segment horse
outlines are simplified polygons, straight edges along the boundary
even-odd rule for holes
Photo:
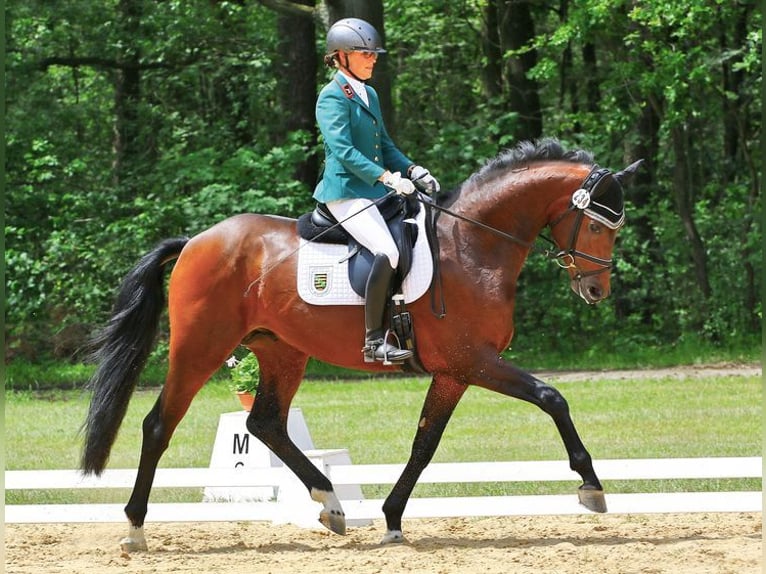
[[[81,472],[99,475],[104,469],[136,383],[154,345],[162,313],[167,308],[170,330],[167,376],[156,402],[144,420],[142,446],[134,488],[125,509],[130,528],[121,545],[127,550],[147,550],[144,524],[152,483],[159,460],[198,391],[240,345],[255,353],[261,369],[255,402],[245,424],[249,432],[266,444],[303,483],[312,499],[322,504],[319,521],[333,533],[346,534],[345,515],[331,483],[288,437],[286,426],[290,404],[302,381],[308,357],[352,369],[372,371],[407,371],[410,366],[364,362],[360,347],[364,338],[363,309],[359,306],[318,306],[305,303],[296,294],[296,256],[299,246],[295,219],[265,214],[237,214],[190,238],[182,237],[163,240],[126,275],[118,291],[111,318],[93,340],[97,366],[89,384],[92,394],[85,422]],[[438,277],[444,313],[436,313],[425,295],[410,304],[418,362],[431,377],[406,466],[382,506],[387,528],[381,543],[402,542],[402,514],[421,472],[429,464],[454,409],[470,384],[535,404],[552,418],[565,445],[571,469],[580,475],[579,500],[589,511],[606,512],[605,494],[561,392],[501,357],[514,335],[514,307],[518,276],[529,253],[540,250],[536,238],[546,226],[558,251],[541,250],[566,269],[573,292],[590,305],[609,296],[614,241],[624,221],[623,186],[640,162],[615,173],[595,165],[591,151],[567,151],[557,140],[549,138],[535,142],[522,142],[487,162],[456,189],[431,202],[439,214],[434,219],[438,250]],[[165,301],[165,267],[175,260]],[[597,195],[613,199],[598,203]]]

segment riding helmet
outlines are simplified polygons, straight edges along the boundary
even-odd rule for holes
[[[356,18],[345,18],[333,23],[327,34],[327,55],[333,55],[339,51],[350,52],[355,51],[381,53],[385,53],[382,40],[376,29],[366,21]]]

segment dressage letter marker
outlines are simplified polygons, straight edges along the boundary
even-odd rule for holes
[[[235,468],[244,472],[258,473],[259,469],[284,466],[282,462],[263,443],[248,432],[246,426],[247,412],[240,411],[221,414],[209,468]],[[205,489],[204,498],[206,502],[219,501],[242,502],[265,501],[277,498],[279,487],[209,487]],[[303,451],[315,448],[300,408],[291,408],[288,417],[288,434],[296,445]]]
[[[317,527],[316,511],[310,500],[307,489],[293,473],[288,471],[275,486],[222,487],[209,486],[204,489],[204,502],[236,502],[245,503],[278,501],[282,510],[273,517],[274,523],[290,523],[305,527]],[[266,445],[248,432],[246,427],[247,411],[221,414],[210,464],[211,469],[235,469],[239,472],[254,474],[263,473],[266,469],[284,468],[282,461],[271,452]],[[291,408],[288,415],[287,430],[290,437],[316,467],[328,474],[330,465],[351,465],[352,462],[347,449],[315,449],[307,425],[300,408]],[[340,500],[362,500],[364,497],[359,484],[344,484],[336,486],[336,493]],[[371,523],[370,519],[361,518],[348,521],[351,526],[365,526]]]

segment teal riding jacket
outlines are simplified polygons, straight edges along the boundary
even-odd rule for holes
[[[365,86],[369,101],[369,106],[357,95],[342,74],[336,73],[334,77],[321,91],[316,104],[316,118],[324,141],[325,163],[323,174],[315,189],[313,196],[318,202],[327,202],[340,199],[363,198],[376,199],[386,194],[388,189],[377,180],[387,169],[392,172],[400,171],[404,177],[413,162],[396,147],[385,128],[377,92],[371,86]]]

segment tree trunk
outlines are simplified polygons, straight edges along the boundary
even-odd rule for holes
[[[283,125],[279,133],[282,140],[286,134],[299,130],[308,131],[312,136],[311,141],[315,143],[317,139],[317,130],[315,116],[317,66],[315,25],[313,20],[293,14],[279,14],[277,22],[277,27],[279,40],[277,50],[279,60],[277,67],[278,93],[290,95],[281,99],[282,105],[281,116]],[[313,189],[317,179],[318,169],[318,159],[315,154],[310,154],[297,168],[293,177],[306,185],[309,189]],[[297,0],[308,5],[313,5],[313,0]]]
[[[583,46],[582,51],[583,65],[585,74],[586,100],[586,110],[590,113],[598,113],[600,102],[599,76],[598,71],[596,46],[591,42],[586,42]]]
[[[129,173],[138,165],[143,149],[139,115],[141,74],[140,69],[140,54],[135,42],[135,38],[140,38],[140,26],[142,14],[142,0],[120,0],[117,9],[122,50],[118,57],[119,65],[116,69],[114,103],[115,108],[113,148],[114,152],[113,175],[115,183],[124,200],[132,196]]]
[[[750,110],[752,99],[742,95],[747,79],[745,71],[737,68],[738,58],[726,58],[721,61],[724,94],[722,98],[723,114],[723,144],[724,166],[717,201],[724,201],[728,183],[744,179],[751,181],[747,202],[747,212],[741,223],[742,258],[745,274],[744,306],[747,312],[751,329],[756,330],[760,328],[759,305],[760,299],[757,286],[757,271],[752,263],[753,255],[752,242],[747,240],[753,234],[760,234],[756,220],[753,216],[760,193],[760,166],[756,164],[748,148],[748,143],[758,139],[753,135],[759,130],[757,122],[748,120],[754,116]],[[742,3],[735,19],[729,24],[724,16],[719,17],[720,41],[720,52],[724,54],[740,50],[745,45],[749,28],[751,12],[755,9],[755,4]]]
[[[626,192],[626,199],[633,208],[629,208],[627,223],[635,233],[638,245],[648,246],[636,256],[648,256],[650,265],[663,265],[660,255],[662,250],[657,242],[650,215],[652,201],[656,204],[657,198],[652,195],[658,187],[655,177],[656,169],[654,161],[658,154],[660,119],[654,106],[644,105],[637,123],[637,137],[626,139],[623,163],[627,165],[639,159],[644,159],[644,162],[634,177],[633,182]],[[630,293],[635,287],[640,289],[640,285],[632,285],[623,281],[624,288],[615,293],[615,309],[619,318],[634,315],[640,316],[642,324],[651,326],[653,321],[653,310],[661,304],[655,290],[648,286],[646,298],[638,305],[631,301]]]
[[[571,114],[577,114],[579,107],[577,88],[577,81],[568,81],[574,65],[573,56],[572,43],[570,39],[562,52],[559,79],[558,107],[562,110],[566,108],[567,97],[569,97]],[[568,0],[560,0],[559,9],[559,19],[562,24],[566,23],[569,15],[569,7]],[[580,128],[577,121],[573,126],[573,131],[578,132]]]
[[[688,153],[689,147],[688,134],[685,126],[673,126],[672,131],[672,140],[675,157],[675,162],[673,170],[673,187],[678,211],[691,251],[697,283],[705,301],[710,298],[711,292],[707,269],[707,258],[705,247],[696,227],[693,210],[694,206],[693,195],[694,183],[691,176],[692,167]]]
[[[513,56],[508,59],[505,69],[508,92],[508,101],[510,110],[518,114],[518,122],[514,134],[515,140],[540,138],[543,131],[541,105],[536,81],[528,78],[528,73],[537,63],[536,50],[527,48],[522,54]],[[530,9],[530,1],[520,0],[507,3],[503,1],[498,4],[500,19],[500,32],[502,52],[506,53],[510,50],[518,50],[528,45],[535,35],[534,23]]]
[[[744,78],[744,71],[736,69],[734,65],[737,61],[730,58],[723,58],[721,64],[724,93],[722,99],[723,115],[724,170],[721,189],[725,189],[725,185],[735,177],[737,169],[740,144],[741,98],[741,88]],[[745,44],[748,30],[748,9],[744,9],[737,20],[733,25],[733,38],[727,39],[727,25],[724,21],[720,23],[720,50],[722,54],[734,50],[738,50]]]
[[[496,3],[490,1],[482,8],[482,24],[481,35],[482,51],[486,62],[482,67],[482,84],[485,95],[490,100],[496,98],[502,94],[502,57],[498,25],[498,15]]]

